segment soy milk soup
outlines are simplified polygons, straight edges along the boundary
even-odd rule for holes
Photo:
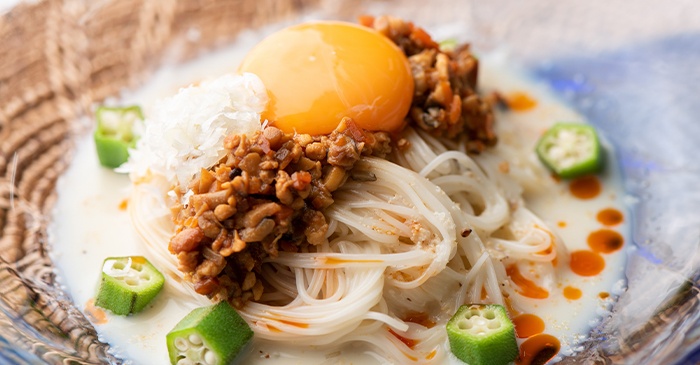
[[[514,319],[521,349],[526,347],[538,351],[556,341],[561,345],[557,358],[576,352],[576,345],[602,317],[624,286],[623,273],[629,231],[620,178],[611,147],[606,145],[607,156],[605,172],[596,177],[569,181],[556,180],[538,161],[533,149],[537,138],[556,121],[584,122],[583,117],[561,103],[542,86],[511,68],[503,54],[480,56],[480,90],[482,94],[497,91],[511,108],[496,109],[496,128],[499,144],[474,159],[497,161],[498,171],[488,171],[499,176],[497,184],[521,184],[527,207],[541,218],[565,243],[567,252],[561,253],[556,264],[556,281],[546,291],[527,278],[538,275],[539,266],[533,265],[528,273],[517,267],[507,267],[510,278],[520,286],[526,312],[512,310],[510,316]],[[116,316],[93,305],[103,259],[111,256],[150,255],[133,227],[128,212],[131,185],[128,177],[100,167],[95,154],[92,138],[84,136],[79,139],[73,163],[60,181],[52,229],[52,253],[61,279],[76,304],[92,321],[102,340],[110,343],[117,355],[136,363],[167,363],[166,334],[192,309],[210,303],[205,297],[183,300],[175,295],[173,285],[178,279],[167,282],[163,291],[142,313],[126,317]],[[230,72],[252,45],[240,43],[186,64],[160,70],[143,87],[111,102],[122,105],[139,104],[149,116],[156,100],[175,93],[178,87]],[[254,339],[243,362],[247,364],[336,363],[342,361],[357,363],[374,363],[377,358],[362,345],[294,347],[267,340]],[[449,353],[449,346],[443,343],[451,363],[462,363]],[[588,191],[582,199],[580,189]]]

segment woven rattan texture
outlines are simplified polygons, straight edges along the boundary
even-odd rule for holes
[[[67,166],[73,147],[72,136],[87,127],[80,121],[92,105],[126,87],[135,85],[162,61],[177,62],[169,57],[188,58],[201,51],[230,41],[243,29],[259,26],[294,15],[317,4],[316,0],[279,1],[275,0],[247,1],[171,0],[153,1],[145,0],[89,1],[48,0],[18,5],[0,18],[0,42],[4,51],[0,57],[0,325],[3,331],[0,337],[0,363],[121,363],[107,352],[108,346],[99,341],[90,323],[72,304],[55,281],[52,264],[45,246],[47,239],[47,218],[55,198],[55,183]]]

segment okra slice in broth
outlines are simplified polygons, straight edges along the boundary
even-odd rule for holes
[[[96,111],[96,116],[97,126],[93,136],[99,160],[104,167],[115,168],[127,161],[129,155],[128,148],[134,148],[138,137],[135,131],[135,124],[144,119],[142,112],[139,106],[120,107],[110,107],[100,106]]]
[[[509,318],[503,306],[488,304],[462,305],[447,323],[446,329],[451,350],[456,357],[470,365],[503,365],[510,364],[518,355],[518,346],[516,340],[514,325]]]
[[[95,300],[95,305],[109,310],[115,314],[124,315],[140,312],[156,297],[163,287],[165,281],[164,277],[148,260],[141,256],[129,256],[125,257],[112,257],[105,259],[102,269],[101,281],[97,296]]]
[[[557,123],[545,132],[539,140],[536,149],[537,154],[541,161],[551,170],[560,177],[568,179],[601,171],[603,160],[603,151],[596,130],[590,125],[574,123]]]
[[[195,309],[182,319],[166,336],[168,351],[172,365],[227,365],[233,362],[251,340],[253,336],[253,332],[244,320],[228,302],[223,301],[214,305]]]

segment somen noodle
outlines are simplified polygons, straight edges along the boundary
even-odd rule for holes
[[[417,323],[401,319],[416,313],[425,313],[432,323],[444,323],[460,304],[485,301],[513,306],[522,311],[537,301],[521,294],[505,273],[508,266],[534,265],[539,275],[538,284],[546,287],[555,281],[553,261],[562,257],[565,249],[560,241],[544,223],[525,207],[518,184],[502,184],[496,164],[503,161],[491,155],[476,159],[466,154],[464,144],[442,140],[409,128],[404,135],[412,146],[406,151],[396,151],[387,159],[363,157],[354,168],[350,180],[334,193],[335,202],[325,213],[329,223],[326,244],[310,247],[300,253],[280,252],[277,258],[268,258],[261,271],[267,289],[259,301],[248,303],[239,311],[260,338],[310,345],[326,345],[360,341],[373,347],[386,360],[408,359],[418,363],[447,356],[442,344],[446,337],[443,326]],[[152,176],[151,182],[136,183],[130,210],[135,227],[152,253],[152,261],[168,273],[168,280],[176,280],[179,295],[188,300],[208,302],[183,281],[175,260],[165,245],[174,229],[168,208],[167,184]],[[395,334],[416,344],[408,348]]]

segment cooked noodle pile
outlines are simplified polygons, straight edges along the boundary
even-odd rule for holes
[[[546,288],[553,282],[554,266],[564,247],[545,225],[524,206],[515,171],[502,171],[503,158],[494,153],[484,153],[476,159],[466,154],[465,143],[438,139],[420,131],[409,129],[404,134],[410,146],[406,151],[394,151],[388,159],[362,157],[351,174],[374,177],[370,179],[350,179],[333,195],[335,202],[325,212],[329,225],[326,243],[314,247],[315,252],[290,253],[280,252],[278,257],[267,259],[261,270],[266,289],[260,301],[247,303],[240,311],[260,339],[312,345],[338,345],[349,342],[364,342],[373,348],[377,357],[391,362],[418,363],[438,361],[446,356],[444,324],[460,304],[487,302],[509,305],[512,310],[525,310],[539,300],[526,297],[506,275],[507,267],[526,267],[538,273],[537,283]],[[194,292],[189,284],[181,282],[182,273],[177,270],[176,258],[168,252],[167,244],[174,231],[166,195],[168,184],[153,177],[150,183],[136,184],[130,211],[135,225],[152,254],[153,261],[163,270],[181,299],[204,305],[208,300]]]
[[[526,292],[523,282],[551,291],[557,263],[567,257],[564,246],[545,224],[525,207],[521,192],[533,181],[530,170],[506,162],[518,160],[518,149],[506,144],[486,149],[495,143],[490,105],[475,94],[476,62],[465,47],[454,54],[445,54],[418,28],[391,18],[368,24],[396,40],[424,79],[421,84],[426,87],[433,79],[442,82],[415,99],[411,117],[417,120],[402,131],[401,140],[386,159],[362,155],[349,172],[350,177],[332,196],[332,204],[322,211],[328,225],[325,239],[318,245],[298,245],[299,252],[281,252],[266,256],[256,275],[265,285],[259,300],[244,302],[239,310],[259,339],[324,347],[331,351],[346,343],[366,343],[378,359],[391,363],[440,363],[447,355],[445,324],[461,304],[490,302],[506,305],[512,313],[529,310],[544,298]],[[178,172],[179,184],[157,172],[170,169],[177,161],[153,170],[148,164],[165,164],[156,156],[145,160],[147,173],[136,178],[130,208],[133,223],[151,253],[150,258],[166,275],[172,295],[193,306],[209,304],[208,298],[195,292],[189,277],[178,270],[178,260],[167,248],[176,229],[170,207],[188,199],[185,189],[173,193],[173,187],[184,188],[197,171],[192,159],[209,156],[220,160],[226,153],[219,144],[193,137],[191,129],[209,130],[212,125],[229,134],[228,123],[244,120],[241,134],[256,128],[267,98],[253,75],[247,75],[240,89],[229,89],[222,83],[202,84],[216,91],[221,103],[212,106],[215,113],[190,127],[190,114],[177,112],[189,99],[184,97],[168,104],[172,109],[162,108],[162,132],[152,134],[156,140],[171,136],[182,156],[177,156],[192,169]],[[454,88],[454,98],[440,99],[439,86]],[[432,105],[439,102],[452,108],[443,110]],[[242,104],[228,106],[227,97]],[[148,145],[148,132],[139,145]],[[188,130],[177,130],[179,124],[188,125]],[[439,128],[452,125],[449,134]],[[199,90],[190,90],[188,95],[199,95]],[[432,131],[423,124],[436,123]],[[522,280],[512,280],[515,272]],[[462,111],[453,115],[445,110]],[[163,156],[173,155],[168,149]]]

